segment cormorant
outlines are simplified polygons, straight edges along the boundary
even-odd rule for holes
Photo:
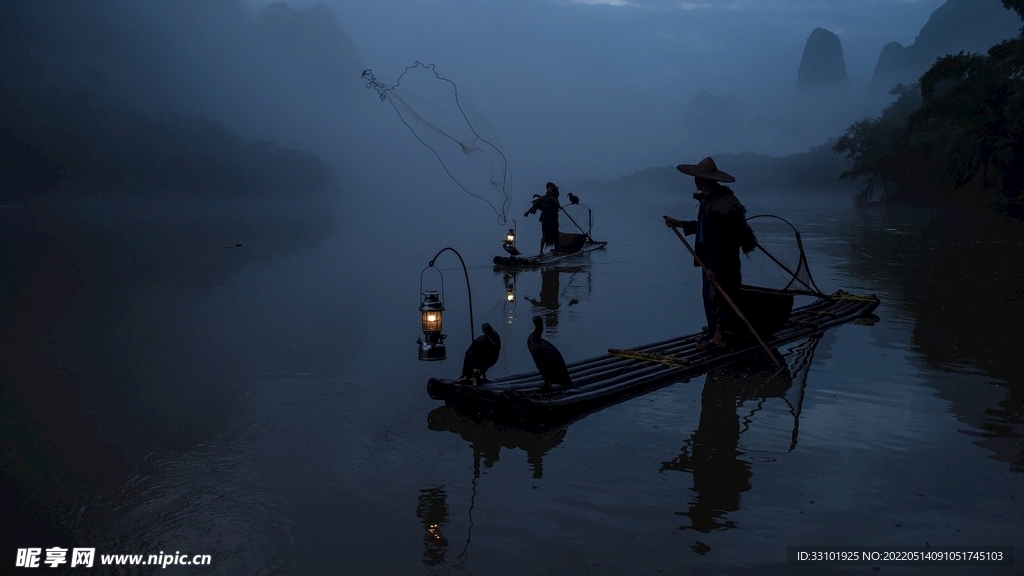
[[[527,337],[527,346],[536,366],[544,381],[542,391],[551,391],[551,384],[558,384],[567,387],[573,386],[563,357],[554,345],[541,337],[543,322],[541,316],[534,316],[533,321],[536,329]]]
[[[482,324],[482,335],[477,337],[470,345],[465,354],[461,379],[472,379],[474,387],[480,381],[486,381],[486,371],[496,363],[500,354],[501,345],[500,338],[488,322]]]
[[[504,250],[512,257],[516,257],[521,255],[520,251],[515,247],[514,243],[506,240],[502,245]]]
[[[570,192],[567,196],[571,204],[577,204],[579,203],[579,199],[577,196]]]

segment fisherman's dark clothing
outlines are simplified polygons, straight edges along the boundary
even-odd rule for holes
[[[539,219],[542,227],[542,235],[545,241],[557,247],[558,243],[559,229],[559,223],[558,219],[560,206],[557,196],[551,195],[543,195],[534,199],[531,207],[524,216],[528,216],[540,211]]]
[[[717,283],[735,301],[741,285],[740,250],[751,251],[756,241],[750,228],[745,221],[746,210],[729,188],[721,186],[709,195],[698,194],[694,197],[700,201],[697,220],[683,222],[683,230],[686,235],[696,234],[695,251],[697,256],[710,271],[714,272]],[[706,275],[702,274],[703,283],[702,292],[709,334],[715,334],[718,323],[728,322],[734,314],[730,306],[718,292]],[[695,258],[694,266],[701,266]]]

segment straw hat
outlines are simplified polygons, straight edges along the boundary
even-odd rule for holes
[[[706,157],[696,165],[688,164],[681,164],[676,167],[682,173],[692,176],[727,183],[736,182],[734,177],[718,169],[714,161],[711,157]]]

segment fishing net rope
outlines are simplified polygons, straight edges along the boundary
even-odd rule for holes
[[[366,87],[375,90],[381,99],[390,103],[403,123],[413,134],[417,140],[433,152],[446,174],[464,192],[486,202],[498,217],[500,226],[506,224],[512,199],[512,180],[506,157],[496,145],[493,130],[483,117],[460,99],[456,84],[436,71],[434,64],[427,65],[417,61],[414,65],[406,67],[394,82],[388,82],[375,76],[372,70],[366,69],[361,75],[367,82]]]
[[[592,210],[587,206],[581,203],[570,203],[562,205],[561,209],[560,228],[563,232],[585,234],[589,239],[593,230],[593,219]]]
[[[816,285],[811,275],[799,233],[793,225],[784,219],[773,215],[758,215],[748,218],[747,222],[757,238],[757,247],[744,258],[742,270],[744,284],[751,285],[820,297],[825,296]]]

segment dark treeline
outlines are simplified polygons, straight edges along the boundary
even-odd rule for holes
[[[912,86],[899,85],[891,92],[898,97],[880,116],[855,122],[834,144],[833,152],[845,154],[850,166],[841,177],[864,182],[860,198],[866,201],[879,197],[895,203],[1021,206],[1024,189],[1024,64],[1024,35],[996,44],[984,55],[961,52],[939,58]],[[1004,5],[1024,17],[1024,0],[1002,0]]]

